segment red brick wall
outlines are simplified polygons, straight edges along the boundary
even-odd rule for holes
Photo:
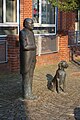
[[[53,64],[57,63],[61,60],[64,60],[69,61],[69,55],[68,40],[68,36],[66,35],[61,35],[63,36],[59,36],[58,43],[59,41],[59,51],[54,53],[42,55],[41,56],[37,56],[37,62],[36,66],[39,66],[49,64]],[[20,64],[18,63],[20,63],[19,58],[19,40],[18,36],[9,35],[7,38],[8,44],[8,63],[7,64],[9,71],[19,71]]]
[[[18,39],[19,41],[18,36],[10,35],[8,37],[7,35],[8,49],[8,63],[9,71],[18,71],[19,69],[19,43]]]
[[[26,18],[32,18],[32,0],[20,0],[20,29],[22,29],[23,25],[23,20]]]
[[[69,54],[68,41],[68,35],[63,36],[65,35],[59,37],[59,60],[64,60],[69,61]]]
[[[75,28],[75,12],[58,12],[58,30],[61,31],[74,30]]]
[[[59,62],[59,53],[57,52],[53,53],[52,55],[52,53],[50,54],[40,55],[42,56],[37,56],[37,64],[35,65],[40,66],[48,64],[54,64],[58,62]]]

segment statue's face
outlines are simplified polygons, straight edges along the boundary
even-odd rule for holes
[[[67,62],[65,60],[64,62],[63,60],[62,65],[63,68],[67,68],[68,66]]]
[[[31,30],[33,30],[33,23],[29,22],[27,24],[27,28]]]
[[[33,30],[33,26],[34,28],[33,24],[33,20],[29,18],[25,19],[24,23],[24,27],[30,29],[28,30]]]
[[[63,68],[67,68],[68,66],[67,62],[65,61],[61,61],[58,65],[58,66],[61,70]]]

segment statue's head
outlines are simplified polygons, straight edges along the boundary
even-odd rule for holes
[[[33,20],[30,18],[25,18],[23,24],[24,27],[30,29],[28,30],[33,30]]]
[[[68,63],[65,61],[60,61],[60,64],[59,62],[58,66],[60,69],[65,68],[69,67],[68,66]]]

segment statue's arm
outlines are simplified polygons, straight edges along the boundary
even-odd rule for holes
[[[29,50],[27,51],[31,50],[35,50],[36,49],[36,45],[31,45],[27,44],[29,45],[25,46],[25,50]]]
[[[21,32],[19,34],[20,45],[22,46],[23,50],[27,50],[27,51],[31,50],[35,50],[36,49],[36,45],[35,44],[33,45],[28,43],[29,39],[28,41],[28,37],[26,37],[26,35]]]

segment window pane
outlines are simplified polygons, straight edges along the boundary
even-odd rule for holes
[[[0,63],[3,62],[7,61],[6,60],[6,41],[4,39],[3,41],[1,37],[0,40]]]
[[[34,31],[34,34],[44,34],[55,33],[55,27],[35,27],[33,31]]]
[[[2,0],[0,0],[0,23],[2,23]]]
[[[54,24],[55,22],[55,10],[48,1],[49,0],[42,0],[42,6],[41,4],[42,9],[41,22],[43,24]]]
[[[16,22],[17,20],[17,0],[6,0],[6,22]]]
[[[16,27],[0,27],[0,35],[11,35],[18,34],[18,28]]]
[[[52,36],[54,35],[50,36],[46,36],[42,35],[44,36],[35,36],[36,43],[37,49],[37,56],[39,54],[43,54],[50,53],[54,52],[58,50],[58,40],[57,36]]]
[[[39,23],[39,0],[33,0],[33,17],[34,23]]]
[[[58,47],[57,37],[55,36],[42,36],[42,40],[41,44],[42,42],[41,47],[42,48],[41,51],[42,54],[46,53],[50,53],[54,51],[57,51],[58,50],[57,46]]]

